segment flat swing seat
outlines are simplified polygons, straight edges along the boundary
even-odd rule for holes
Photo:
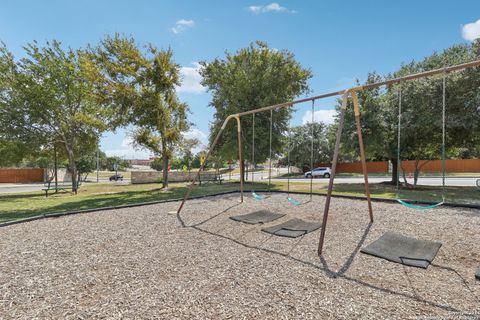
[[[479,280],[480,280],[480,268],[479,268],[476,273],[475,276],[476,279]]]
[[[281,214],[272,212],[267,210],[259,210],[261,211],[256,211],[248,214],[233,216],[229,218],[233,220],[249,224],[261,224],[273,221],[283,217],[286,214]]]
[[[432,241],[420,240],[391,232],[386,232],[377,240],[371,243],[360,251],[363,253],[368,254],[394,262],[409,266],[418,267],[426,269],[434,259],[438,251],[442,245],[441,243]]]
[[[286,237],[295,238],[299,237],[316,230],[320,228],[321,224],[300,219],[296,218],[293,218],[281,224],[275,226],[264,228],[263,227],[262,231],[278,236]]]
[[[438,207],[444,204],[444,202],[435,203],[430,205],[418,205],[406,202],[406,201],[399,199],[397,199],[397,202],[409,208],[423,210],[429,209],[433,209]]]
[[[264,199],[264,197],[260,195],[259,195],[255,192],[254,191],[250,194],[252,194],[252,196],[255,200],[260,201]]]
[[[297,206],[301,205],[301,203],[294,199],[290,197],[287,197],[287,200],[294,205]]]

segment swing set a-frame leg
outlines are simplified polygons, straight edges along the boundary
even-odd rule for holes
[[[347,90],[342,97],[342,103],[340,111],[339,122],[336,135],[336,139],[332,164],[331,172],[325,205],[321,231],[318,247],[318,256],[322,255],[327,223],[330,204],[336,170],[339,154],[339,150],[341,141],[341,137],[344,125],[346,109],[347,109],[349,91]],[[365,191],[368,203],[370,221],[373,222],[373,213],[371,203],[368,180],[368,176],[362,134],[361,130],[360,113],[358,101],[358,98],[355,91],[351,91],[354,108],[356,125],[359,144],[360,154],[365,184]]]
[[[351,92],[354,106],[355,119],[357,131],[361,161],[362,165],[362,169],[364,177],[365,194],[367,199],[369,212],[370,222],[373,222],[373,213],[370,194],[368,178],[368,173],[365,154],[364,147],[360,118],[360,111],[357,93],[354,91]]]
[[[235,118],[237,122],[238,144],[239,148],[238,150],[239,154],[240,170],[240,191],[241,195],[240,202],[243,202],[243,190],[244,186],[243,165],[242,167],[243,160],[241,138],[241,124],[240,117],[237,113],[236,115],[232,115],[226,118],[223,124],[213,142],[210,147],[200,168],[194,177],[191,183],[188,187],[183,199],[179,207],[175,213],[179,215],[186,201],[190,196],[193,187],[195,183],[198,179],[205,166],[207,160],[213,151],[229,121],[233,118]]]

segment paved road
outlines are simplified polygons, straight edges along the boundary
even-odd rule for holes
[[[0,193],[10,193],[25,192],[38,191],[45,187],[44,186],[42,182],[42,184],[2,184],[4,183],[0,184]]]
[[[476,180],[480,178],[480,177],[446,177],[445,182],[446,186],[467,186],[476,187]],[[442,186],[442,177],[423,177],[418,179],[418,185],[437,186]],[[334,182],[335,184],[346,183],[364,183],[364,177],[344,177],[340,176],[335,178]],[[371,176],[369,179],[369,183],[379,183],[392,180],[390,176],[379,177],[377,176]],[[268,180],[268,172],[255,172],[254,177],[255,181],[264,181]],[[291,178],[289,182],[302,183],[310,183],[310,179],[304,178]],[[328,183],[330,179],[324,178],[316,178],[312,180],[315,183]],[[288,182],[287,178],[274,178],[274,181]],[[239,175],[232,176],[232,180],[239,180]],[[407,178],[408,182],[413,184],[413,178]],[[251,175],[250,173],[248,181],[251,181]],[[228,176],[224,176],[228,181]]]
[[[0,184],[0,193],[11,193],[26,192],[39,191],[44,188],[44,183],[39,184]],[[480,177],[446,177],[446,186],[467,186],[476,187],[476,180],[480,178]],[[441,186],[442,184],[442,177],[425,177],[419,179],[418,185]],[[363,183],[363,177],[337,177],[334,181],[336,184],[345,183]],[[268,172],[256,172],[254,176],[255,181],[259,181],[266,182],[268,179]],[[376,177],[369,177],[369,183],[378,183],[391,180],[390,176],[380,177],[374,176]],[[291,178],[290,181],[297,183],[310,183],[310,179],[304,178]],[[327,184],[330,179],[322,178],[317,178],[312,181],[316,184]],[[273,178],[274,181],[287,182],[287,178]],[[232,180],[239,180],[239,174],[230,176]],[[101,179],[100,183],[109,183],[107,179]],[[128,184],[130,181],[126,178],[122,183]],[[225,180],[229,180],[229,175],[224,175]],[[413,179],[407,179],[409,183],[413,183]],[[251,173],[249,179],[246,183],[251,182]]]

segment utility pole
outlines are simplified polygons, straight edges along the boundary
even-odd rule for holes
[[[97,147],[96,159],[97,167],[97,183],[99,183],[99,148]]]
[[[56,145],[54,145],[54,169],[55,187],[55,193],[58,193],[58,169],[57,156],[57,152]]]

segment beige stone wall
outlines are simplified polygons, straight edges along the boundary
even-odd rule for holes
[[[131,171],[131,183],[134,184],[149,183],[153,183],[160,182],[162,178],[162,171]],[[169,172],[169,182],[178,182],[191,181],[195,175],[196,172]]]

